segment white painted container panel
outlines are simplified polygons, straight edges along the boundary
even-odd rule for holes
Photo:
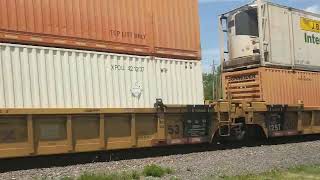
[[[269,15],[268,20],[269,18],[269,24],[272,28],[269,28],[270,39],[268,43],[270,47],[269,48],[269,62],[279,65],[284,65],[288,66],[292,65],[291,48],[291,43],[292,43],[290,35],[291,24],[290,17],[290,12],[286,9],[281,7],[275,6],[269,6],[268,10]]]
[[[0,44],[0,108],[149,108],[153,106],[157,98],[162,98],[165,104],[203,104],[203,93],[201,63],[200,61],[188,61],[172,59],[156,58],[141,56],[136,56],[65,49],[17,45],[15,44]]]

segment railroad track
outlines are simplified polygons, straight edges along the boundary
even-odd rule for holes
[[[246,142],[229,142],[214,144],[183,145],[175,146],[158,147],[150,148],[134,149],[124,150],[96,152],[83,153],[55,155],[46,156],[28,157],[15,158],[5,159],[0,160],[0,173],[23,170],[46,168],[55,167],[61,167],[81,164],[85,164],[99,162],[105,162],[125,160],[136,159],[141,159],[145,158],[167,156],[172,155],[185,154],[209,151],[226,150],[235,149],[245,147],[265,146],[272,145],[306,142],[320,140],[320,135],[305,135],[307,136],[285,137],[270,139],[263,139],[258,141]]]

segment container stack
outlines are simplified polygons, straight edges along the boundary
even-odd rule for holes
[[[320,54],[319,50],[320,40],[320,15],[315,14],[268,2],[257,1],[222,15],[220,19],[221,27],[226,27],[226,30],[220,28],[221,34],[227,31],[228,43],[228,52],[223,53],[221,61],[223,65],[224,97],[227,99],[257,101],[263,101],[269,104],[293,105],[302,104],[309,107],[314,106],[320,106]],[[225,52],[223,43],[221,46],[221,52]],[[227,61],[224,53],[228,54],[229,59]]]
[[[70,1],[48,0],[30,0],[12,1],[0,0],[0,108],[148,108],[152,107],[158,98],[163,99],[164,104],[203,104],[202,82],[198,6],[198,0],[158,0],[154,1],[144,0],[81,0]]]

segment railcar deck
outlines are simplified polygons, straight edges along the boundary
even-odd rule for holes
[[[162,105],[154,108],[146,109],[35,109],[0,109],[0,158],[24,157],[33,156],[114,150],[164,146],[183,144],[193,144],[210,143],[219,138],[237,139],[252,138],[262,135],[269,138],[273,137],[312,134],[320,134],[320,107],[305,107],[301,104],[292,106],[284,105],[269,105],[263,102],[228,101],[212,102],[210,105],[168,106]]]

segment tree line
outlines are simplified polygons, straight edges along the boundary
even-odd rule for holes
[[[204,92],[205,100],[217,100],[222,99],[221,79],[221,71],[220,67],[219,67],[215,69],[214,72],[207,73],[203,73],[203,78]]]

